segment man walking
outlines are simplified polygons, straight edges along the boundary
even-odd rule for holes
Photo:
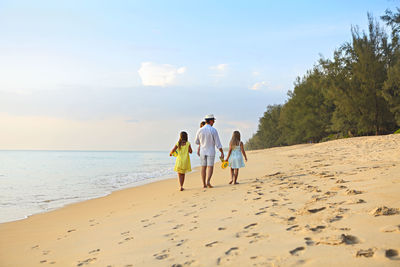
[[[224,158],[224,155],[218,133],[216,129],[212,127],[214,125],[215,121],[214,115],[210,114],[205,117],[206,125],[199,129],[196,134],[195,143],[200,146],[201,175],[203,183],[203,188],[213,188],[210,182],[213,172],[215,157],[215,147],[217,147],[221,153],[221,158]],[[207,178],[207,184],[206,181],[206,176]]]

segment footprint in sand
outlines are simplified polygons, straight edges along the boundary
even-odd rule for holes
[[[306,250],[305,249],[305,247],[298,247],[288,252],[292,255],[297,256],[298,256],[300,251]]]
[[[362,199],[353,199],[355,200],[350,200],[346,201],[346,204],[361,204],[366,203],[366,201]]]
[[[118,243],[118,244],[122,244],[135,238],[131,237],[126,237],[126,238],[119,242]]]
[[[82,261],[78,261],[78,262],[77,266],[81,266],[88,265],[95,262],[97,259],[98,258],[89,258],[87,259]]]
[[[91,219],[90,221],[89,219],[90,226],[92,227],[101,223],[98,222],[97,223],[95,219]]]
[[[188,239],[183,239],[179,241],[178,242],[176,245],[177,246],[182,246],[187,240]]]
[[[297,231],[301,229],[297,228],[300,226],[298,225],[294,225],[288,228],[286,228],[286,231],[290,231],[294,229],[298,230]]]
[[[313,238],[307,237],[303,238],[306,240],[305,242],[307,246],[311,246],[315,244],[315,242],[311,239]]]
[[[326,226],[320,225],[313,227],[311,227],[308,225],[305,227],[313,232],[319,233],[320,232],[324,229],[326,228]]]
[[[254,223],[250,224],[244,227],[244,229],[247,229],[252,228],[257,225],[257,223]]]
[[[250,238],[252,239],[248,242],[251,243],[249,244],[257,242],[262,239],[265,239],[269,237],[269,235],[267,234],[262,235],[258,233],[252,233],[250,234],[245,237]]]
[[[389,233],[394,232],[398,232],[399,234],[400,230],[400,225],[394,225],[396,226],[389,225],[391,226],[386,226],[381,229],[381,232]]]
[[[324,193],[325,196],[332,197],[336,195],[338,193],[336,192],[328,191]]]
[[[265,266],[266,264],[266,262],[271,262],[272,259],[268,259],[263,256],[252,256],[248,259],[250,259],[252,264],[254,265],[252,266]]]
[[[360,190],[351,189],[347,189],[349,190],[346,190],[345,194],[350,195],[354,195],[361,194],[364,192]]]
[[[122,232],[121,235],[125,238],[121,241],[117,243],[119,244],[122,244],[133,239],[135,239],[131,236],[130,235],[130,231],[124,231],[126,232]]]
[[[370,248],[365,250],[362,249],[358,251],[357,250],[356,257],[372,257],[374,254],[376,249],[374,248]]]
[[[146,228],[155,224],[156,223],[149,223],[145,225],[142,227]]]
[[[179,224],[177,225],[171,229],[175,229],[175,230],[180,228],[185,225],[182,224]]]
[[[207,244],[204,245],[207,247],[212,247],[218,243],[220,243],[218,241],[214,241],[212,242],[211,242]]]
[[[316,242],[317,245],[321,244],[330,245],[339,245],[344,244],[349,245],[356,244],[360,242],[357,237],[351,235],[347,235],[343,234],[339,236],[335,236],[325,237],[321,238],[320,241]]]
[[[399,260],[398,254],[399,255],[398,251],[394,249],[389,249],[385,251],[385,256],[390,259],[395,260]]]
[[[225,255],[229,255],[234,251],[236,251],[240,248],[236,247],[233,247],[231,248],[225,252]]]
[[[376,217],[379,216],[386,216],[400,214],[400,210],[397,208],[389,208],[385,206],[381,206],[381,207],[376,208],[371,211],[370,214]]]
[[[222,265],[227,264],[233,261],[234,257],[238,255],[239,253],[239,248],[237,247],[233,247],[231,248],[225,252],[223,256],[218,258],[217,261],[217,265]]]
[[[162,252],[154,254],[153,256],[158,260],[163,260],[169,257],[169,255],[170,254],[166,253],[170,251],[167,249],[163,250],[162,251]]]
[[[310,213],[316,213],[321,211],[327,208],[325,207],[320,207],[322,208],[308,209],[306,210]]]
[[[338,221],[344,218],[343,217],[342,215],[336,215],[336,216],[329,218],[328,221],[330,223]]]
[[[100,252],[100,249],[97,249],[93,250],[87,253],[90,254],[96,253]]]

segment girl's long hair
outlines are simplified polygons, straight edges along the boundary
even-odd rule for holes
[[[180,137],[178,143],[178,147],[179,149],[182,145],[182,144],[187,142],[188,140],[188,136],[186,132],[182,131],[180,134]]]
[[[230,147],[233,148],[240,145],[240,132],[238,131],[234,131],[230,142]]]

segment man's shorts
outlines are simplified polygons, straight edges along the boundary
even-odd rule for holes
[[[201,166],[214,166],[215,156],[201,155],[200,156],[200,160]]]

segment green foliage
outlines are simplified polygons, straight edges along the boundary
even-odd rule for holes
[[[326,135],[330,125],[330,121],[333,109],[333,104],[325,96],[325,78],[320,68],[316,66],[313,70],[308,72],[302,79],[298,78],[295,84],[294,91],[289,94],[290,98],[282,109],[279,126],[283,134],[279,140],[283,144],[292,144],[306,142],[318,142]]]
[[[334,52],[333,59],[320,59],[317,65],[303,77],[296,80],[294,90],[288,92],[288,101],[283,105],[268,106],[264,116],[260,119],[258,131],[246,144],[247,149],[255,149],[309,142],[317,142],[360,135],[380,134],[391,133],[400,125],[400,46],[399,42],[400,24],[400,9],[397,9],[398,13],[394,14],[388,10],[382,18],[392,29],[392,35],[390,40],[377,21],[368,14],[369,27],[367,33],[361,31],[356,27],[352,27],[352,41],[344,44]]]
[[[399,129],[395,131],[394,134],[400,134],[400,129]]]
[[[279,122],[280,115],[281,109],[281,105],[274,105],[269,107],[268,105],[267,110],[262,118],[260,118],[259,124],[259,128],[257,132],[246,144],[246,149],[256,149],[275,146],[280,145],[279,141],[280,135],[281,137],[281,132],[278,126]]]
[[[383,94],[383,96],[387,102],[390,110],[393,114],[398,125],[400,125],[400,60],[393,66],[389,66],[388,77],[386,81],[385,81],[382,94]]]

